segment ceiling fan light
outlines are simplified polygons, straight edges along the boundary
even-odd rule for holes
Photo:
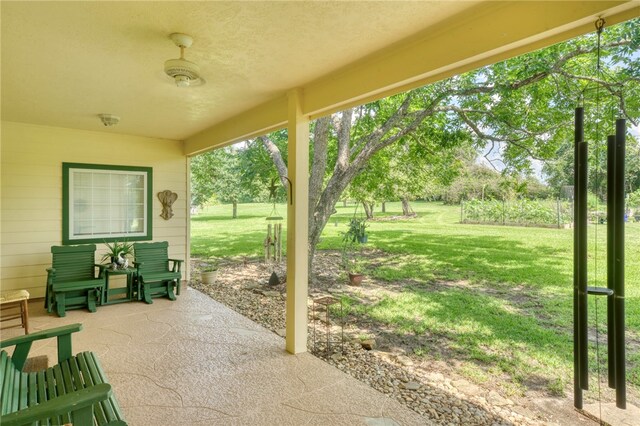
[[[174,77],[177,88],[178,87],[188,87],[190,84],[190,80],[191,80],[188,76],[184,75],[177,75]]]
[[[198,80],[200,77],[200,69],[198,65],[183,58],[171,59],[166,61],[164,67],[164,72],[175,80],[177,87],[188,87],[192,81]]]

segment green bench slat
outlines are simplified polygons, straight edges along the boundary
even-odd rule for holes
[[[53,284],[53,289],[58,292],[63,291],[74,291],[104,287],[104,279],[93,279],[91,280],[82,281],[66,282],[57,282]]]
[[[27,404],[29,406],[35,405],[37,402],[37,385],[36,374],[34,373],[29,373],[28,376],[28,384],[29,394]]]
[[[18,409],[22,409],[28,407],[28,373],[20,373],[20,389],[19,398]]]
[[[91,352],[83,352],[50,368],[34,373],[23,373],[17,370],[5,351],[0,351],[0,388],[2,392],[2,415],[9,414],[28,407],[32,407],[64,395],[106,383],[107,379],[95,354]],[[93,407],[95,424],[100,425],[126,425],[120,408],[113,394],[108,398],[94,403]],[[70,411],[60,415],[34,423],[38,425],[60,425],[74,422]]]
[[[84,383],[86,387],[92,386],[95,384],[87,364],[85,357],[85,353],[81,353],[76,356],[79,368],[82,373],[84,379]],[[99,425],[100,424],[106,424],[107,422],[106,418],[102,404],[94,404],[94,415]]]

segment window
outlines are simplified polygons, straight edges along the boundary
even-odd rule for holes
[[[63,163],[63,244],[106,242],[125,239],[129,241],[152,239],[152,169],[147,167],[139,167],[68,163]]]

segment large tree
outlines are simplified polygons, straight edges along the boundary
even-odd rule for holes
[[[239,202],[252,200],[260,190],[259,182],[243,172],[248,169],[243,166],[243,154],[247,151],[232,146],[208,152],[194,157],[191,162],[192,204],[196,206],[200,206],[209,201],[232,204],[231,216],[237,219],[237,211]]]
[[[508,168],[525,169],[533,159],[552,158],[562,141],[571,139],[573,110],[583,93],[587,107],[595,104],[595,88],[602,96],[601,107],[605,102],[620,105],[621,114],[637,125],[639,100],[639,66],[634,53],[640,43],[640,23],[636,20],[607,29],[603,38],[601,63],[608,74],[596,73],[596,38],[592,34],[457,76],[431,85],[318,119],[312,126],[312,153],[309,186],[309,213],[310,267],[322,232],[344,190],[378,152],[395,143],[411,137],[420,138],[428,149],[435,152],[453,147],[461,139],[453,137],[462,129],[469,133],[479,148],[488,144],[503,144],[502,158]],[[268,152],[281,176],[287,176],[286,164],[279,144],[268,135],[258,138]]]

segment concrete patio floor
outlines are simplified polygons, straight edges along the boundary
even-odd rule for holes
[[[130,425],[316,425],[425,425],[425,419],[395,401],[309,354],[291,355],[284,351],[284,339],[194,289],[187,288],[174,303],[166,299],[155,299],[152,305],[136,302],[99,307],[96,313],[80,310],[69,311],[65,319],[47,314],[39,302],[29,303],[31,332],[77,322],[84,324],[84,330],[73,335],[73,353],[89,350],[97,353],[118,400]],[[48,355],[50,365],[57,363],[55,338],[35,343],[29,356]],[[3,330],[3,338],[22,333],[22,328]]]

